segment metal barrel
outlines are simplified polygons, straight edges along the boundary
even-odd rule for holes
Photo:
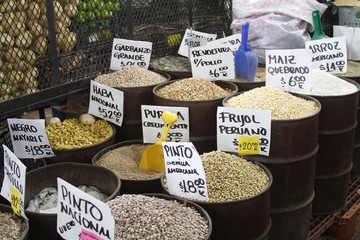
[[[184,101],[174,100],[162,97],[157,95],[156,92],[160,89],[174,82],[175,81],[167,81],[169,82],[162,83],[158,85],[153,88],[154,102],[155,105],[166,106],[185,107],[189,107],[189,118],[190,140],[193,143],[199,154],[217,149],[216,136],[216,119],[217,107],[221,105],[224,98],[202,101]],[[236,93],[238,90],[237,86],[233,83],[226,81],[221,80],[217,80],[213,82],[224,89],[230,89],[232,93]]]
[[[153,105],[153,98],[152,89],[157,85],[148,85],[150,86],[134,87],[119,87],[115,88],[122,91],[124,95],[124,99],[123,112],[124,115],[122,125],[121,127],[117,126],[117,133],[116,138],[117,142],[121,141],[137,139],[143,139],[142,127],[141,110],[141,105]],[[171,79],[170,75],[164,71],[152,70],[166,77],[167,81]]]
[[[355,132],[354,144],[353,149],[353,165],[350,176],[351,180],[353,180],[359,177],[360,177],[360,94],[359,94],[357,110],[357,124]],[[348,78],[354,81],[358,84],[360,83],[360,77],[351,77],[353,78]]]
[[[59,177],[77,187],[81,185],[95,186],[108,196],[109,196],[106,201],[113,199],[119,194],[121,183],[120,179],[111,170],[101,167],[83,163],[59,163],[53,164],[31,171],[26,174],[26,182],[24,206],[26,208],[30,201],[44,189],[50,187],[57,188],[57,178]],[[41,213],[25,210],[26,216],[28,217],[30,226],[29,235],[29,239],[46,239],[59,240],[63,239],[57,232],[57,214]]]
[[[354,139],[357,122],[357,112],[359,91],[350,94],[337,96],[314,96],[321,104],[322,108],[320,112],[319,123],[319,137],[318,135],[319,149],[316,162],[315,184],[314,188],[315,192],[315,197],[313,201],[312,211],[313,215],[325,215],[334,213],[340,210],[346,205],[347,199],[348,188],[350,180],[350,175],[353,164],[353,153]],[[359,88],[355,81],[345,80],[354,84]]]
[[[314,195],[314,184],[315,174],[316,156],[318,149],[318,141],[317,143],[318,132],[319,114],[321,107],[320,103],[315,99],[311,97],[294,94],[294,95],[317,103],[319,110],[314,114],[307,117],[291,120],[272,120],[271,125],[271,143],[269,156],[265,156],[257,155],[247,156],[248,159],[261,163],[269,169],[273,177],[273,182],[271,190],[271,206],[270,210],[272,225],[270,231],[270,239],[277,240],[307,240],[310,231],[311,215],[311,206]],[[227,101],[229,97],[223,100]]]
[[[120,177],[121,183],[121,187],[120,194],[130,194],[153,193],[162,193],[163,191],[161,185],[160,177],[152,179],[142,180],[134,180],[124,179]],[[110,151],[124,146],[128,146],[134,144],[144,144],[142,140],[126,140],[128,141],[123,141],[115,144],[106,148],[105,148],[97,153],[92,159],[92,164],[95,165],[98,160],[105,154]]]
[[[264,190],[256,195],[243,199],[227,202],[209,202],[190,200],[201,206],[209,215],[212,221],[212,232],[211,239],[216,240],[220,240],[224,239],[229,240],[237,240],[241,239],[252,240],[265,240],[269,239],[269,233],[272,226],[272,221],[270,217],[270,201],[273,182],[273,178],[271,172],[263,164],[256,162],[253,163],[260,166],[266,172],[269,177],[269,184]],[[164,174],[161,180],[164,191],[168,193],[167,189],[164,182]]]

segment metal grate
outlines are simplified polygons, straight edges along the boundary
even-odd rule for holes
[[[100,73],[109,72],[111,47],[113,38],[123,38],[153,42],[153,50],[152,57],[157,57],[176,54],[186,28],[191,27],[195,30],[211,33],[215,33],[219,36],[231,34],[230,26],[232,18],[231,5],[231,0],[96,0],[69,0],[21,1],[17,4],[8,4],[15,1],[5,0],[0,2],[0,12],[3,17],[0,25],[1,43],[2,48],[0,56],[0,103],[16,98],[32,95],[32,93],[56,87],[61,87],[63,84],[97,76]]]

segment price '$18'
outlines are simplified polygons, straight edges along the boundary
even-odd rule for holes
[[[179,182],[180,189],[185,193],[198,193],[202,196],[205,197],[205,191],[202,189],[205,189],[205,183],[204,179],[200,178],[197,179],[193,181],[191,180],[183,180]]]

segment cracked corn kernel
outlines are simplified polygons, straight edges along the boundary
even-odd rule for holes
[[[159,89],[156,93],[158,96],[169,99],[184,101],[201,101],[217,99],[223,98],[231,94],[231,89],[230,91],[222,88],[218,86],[213,82],[209,80],[198,78],[187,78],[185,79],[179,80],[172,83]]]
[[[232,107],[252,109],[271,110],[272,119],[277,120],[284,120],[297,119],[307,117],[312,115],[316,113],[319,109],[315,101],[308,100],[298,97],[274,87],[268,86],[263,87],[259,87],[235,96],[229,99],[224,103],[225,107]]]
[[[113,133],[111,125],[104,120],[98,120],[92,125],[88,125],[82,124],[79,120],[75,118],[66,119],[62,122],[47,126],[46,131],[49,141],[51,148],[59,150],[80,148],[93,145],[101,142],[109,138]]]

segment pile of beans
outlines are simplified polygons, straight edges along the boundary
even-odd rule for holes
[[[312,115],[316,113],[319,109],[316,102],[298,97],[274,87],[268,86],[263,87],[259,87],[230,98],[225,102],[224,107],[232,107],[252,109],[271,110],[272,119],[277,120],[282,120],[297,119],[307,117]]]
[[[219,151],[211,151],[213,152],[204,153],[200,155],[205,172],[206,178],[206,182],[208,190],[209,202],[224,202],[240,200],[246,198],[256,195],[264,191],[268,187],[270,180],[265,170],[258,165],[244,159],[236,155]]]
[[[171,240],[175,239],[180,240],[186,240],[190,239],[195,240],[199,239],[204,239],[208,232],[208,223],[206,219],[202,217],[198,211],[192,207],[188,207],[174,200],[169,200],[148,196],[124,194],[117,197],[107,202],[107,204],[110,208],[115,220],[115,239],[118,240],[136,239]]]
[[[52,149],[62,150],[75,149],[93,145],[102,142],[112,136],[113,132],[111,125],[104,120],[97,120],[94,124],[90,125],[86,125],[81,123],[78,119],[74,118],[70,118],[58,123],[46,126],[46,132]]]
[[[161,97],[174,100],[187,101],[202,101],[218,99],[223,98],[231,94],[231,90],[222,88],[218,86],[213,82],[209,80],[198,78],[188,78],[179,80],[172,83],[159,89],[156,94]]]
[[[122,87],[126,88],[131,87],[138,87],[154,85],[158,84],[167,80],[167,78],[162,75],[146,69],[141,67],[133,66],[129,66],[112,73],[104,74],[100,75],[96,77],[95,81],[108,86],[113,87]]]
[[[138,167],[144,151],[150,145],[146,144],[130,144],[132,145],[123,146],[111,150],[107,152],[97,160],[94,164],[100,166],[107,168],[116,173],[120,179],[133,180],[144,180],[151,179],[160,178],[162,173],[155,172],[142,170]]]
[[[22,219],[18,217],[14,217],[12,213],[6,212],[0,212],[0,239],[7,240],[19,240],[21,237],[26,227],[25,223]]]

